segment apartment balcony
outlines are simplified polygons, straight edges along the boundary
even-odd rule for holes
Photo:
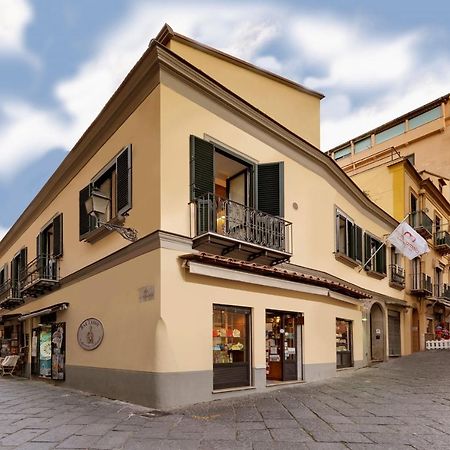
[[[193,248],[205,252],[268,265],[275,265],[289,260],[292,255],[292,223],[283,219],[221,197],[210,194],[206,194],[191,201],[191,236],[193,240]]]
[[[433,222],[431,218],[423,211],[416,211],[409,214],[409,224],[425,239],[430,239],[432,236],[432,230]]]
[[[446,284],[435,284],[434,287],[434,297],[441,299],[448,300],[450,300],[450,289],[448,285]]]
[[[446,255],[450,253],[450,234],[446,231],[438,231],[435,235],[435,247],[436,251],[437,251],[443,255]]]
[[[8,279],[4,283],[0,285],[0,308],[13,308],[23,303],[23,299],[20,293],[19,288],[19,284]]]
[[[412,294],[423,296],[431,296],[433,293],[433,289],[431,277],[423,273],[417,274],[411,274],[411,285],[410,290]]]
[[[20,291],[23,296],[30,297],[37,297],[51,291],[59,285],[59,267],[58,260],[50,256],[43,255],[30,262],[25,269],[22,274],[20,285]]]
[[[405,285],[405,270],[404,268],[397,265],[391,265],[389,266],[390,274],[390,278],[389,280],[392,287],[403,289]]]

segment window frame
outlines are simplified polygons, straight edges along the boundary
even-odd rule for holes
[[[336,207],[335,210],[335,224],[336,228],[335,241],[335,255],[340,258],[342,258],[356,266],[362,264],[364,259],[362,238],[363,232],[362,228],[357,225],[353,219],[352,219],[340,209]],[[345,251],[341,252],[341,244],[340,240],[341,232],[341,219],[345,220]],[[360,241],[358,250],[358,240]],[[360,238],[358,238],[358,234],[360,234]]]

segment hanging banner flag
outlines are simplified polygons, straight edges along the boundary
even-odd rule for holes
[[[429,252],[428,242],[416,232],[410,225],[402,221],[387,239],[392,245],[394,245],[399,252],[411,260],[425,253]]]

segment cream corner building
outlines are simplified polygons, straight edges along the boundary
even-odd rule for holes
[[[250,389],[260,391],[287,383],[316,380],[336,375],[342,368],[360,367],[374,359],[385,360],[394,344],[398,355],[411,352],[406,336],[411,325],[404,293],[390,282],[385,247],[365,264],[399,222],[371,201],[319,148],[321,94],[175,33],[166,24],[74,148],[0,243],[0,298],[2,310],[2,351],[22,354],[23,374],[56,380],[73,387],[161,408],[238,395]],[[108,229],[108,224],[137,229],[139,239],[131,243]],[[107,209],[90,217],[85,201],[101,196],[106,199]],[[403,337],[392,343],[388,333]],[[395,320],[389,321],[389,311],[395,311]]]

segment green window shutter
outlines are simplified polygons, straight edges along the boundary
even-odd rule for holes
[[[54,218],[53,223],[53,238],[54,242],[53,243],[54,253],[53,255],[55,258],[63,256],[63,216],[64,215],[60,214]],[[47,255],[50,256],[52,255]]]
[[[89,197],[91,193],[91,187],[92,186],[88,185],[80,191],[79,196],[79,235],[81,240],[83,236],[91,231],[91,227],[92,221],[90,215],[87,213],[85,203]]]
[[[379,273],[385,274],[386,272],[386,246],[380,242],[377,242],[377,250],[381,244],[383,246],[382,247],[378,252],[375,258],[376,258],[376,271]]]
[[[371,240],[370,236],[365,233],[364,236],[364,261],[366,264],[364,268],[366,270],[371,270],[372,266],[372,260],[368,262],[367,262],[371,256]]]
[[[257,166],[257,209],[266,213],[276,216],[283,217],[284,215],[284,161],[275,163],[261,164]]]
[[[363,259],[363,246],[362,231],[361,227],[355,225],[354,230],[355,228],[354,237],[354,247],[355,251],[354,258],[357,262],[362,263]]]
[[[215,183],[214,176],[215,172],[214,163],[214,145],[191,134],[190,139],[190,197],[191,201],[198,197],[208,193],[214,194],[214,187]]]
[[[132,167],[131,144],[117,156],[116,160],[117,180],[116,187],[117,209],[117,215],[123,215],[131,209],[132,205]]]
[[[19,276],[19,280],[22,280],[26,274],[27,260],[27,247],[20,249],[19,262],[19,268],[18,272]]]
[[[42,232],[37,235],[36,240],[36,248],[37,266],[39,274],[42,277],[44,274],[44,258],[46,257],[45,253],[45,249],[44,245],[45,245],[44,233]]]

